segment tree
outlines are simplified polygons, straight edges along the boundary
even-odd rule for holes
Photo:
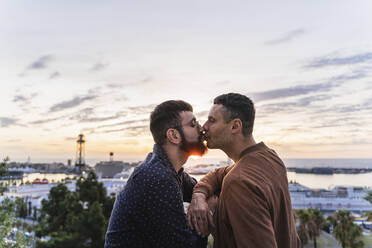
[[[372,191],[371,191],[369,192],[368,193],[366,197],[363,198],[370,202],[372,203]]]
[[[37,219],[38,213],[37,215],[38,211],[36,207],[36,206],[33,207],[33,212],[32,216],[34,221],[38,220]]]
[[[16,224],[15,215],[15,203],[9,199],[6,199],[1,202],[0,209],[0,247],[18,248],[25,247],[29,246],[31,241],[26,239],[23,232],[17,231],[13,233],[12,228]],[[4,176],[7,172],[7,168],[6,165],[9,160],[7,156],[0,164],[0,177]],[[6,187],[0,184],[0,196],[6,191]],[[14,237],[11,241],[9,238],[9,234]]]
[[[300,223],[298,229],[299,235],[303,245],[307,244],[310,239],[311,241],[312,239],[314,248],[318,247],[317,246],[317,237],[319,236],[320,232],[320,231],[325,220],[320,210],[316,209],[310,209],[306,210],[301,210],[295,211]]]
[[[328,218],[334,227],[333,234],[339,242],[343,248],[350,247],[355,248],[364,247],[364,243],[360,238],[362,235],[362,228],[357,225],[353,223],[353,218],[351,215],[350,211],[346,211],[343,209],[334,213],[334,217],[331,216]]]
[[[367,212],[363,213],[363,216],[367,217],[367,220],[370,221],[372,220],[372,212]]]
[[[27,203],[23,198],[19,198],[19,197],[15,200],[16,208],[16,215],[17,217],[26,218],[27,216]]]
[[[36,245],[38,247],[84,247],[76,229],[77,228],[75,218],[81,218],[82,207],[77,198],[72,192],[70,192],[66,186],[62,184],[61,183],[51,189],[47,200],[42,200],[42,207],[40,210],[40,215],[36,229],[36,236],[40,237],[47,236],[51,238],[48,242],[38,241]]]
[[[365,216],[366,216],[368,221],[371,221],[372,219],[372,212],[366,212],[362,215]],[[363,199],[365,199],[371,203],[372,203],[372,191],[368,192],[368,195]]]
[[[91,244],[90,247],[95,248],[100,248],[104,246],[105,233],[107,224],[106,225],[107,220],[105,218],[103,214],[102,208],[99,203],[96,200],[94,203],[89,206],[88,211],[84,211],[83,226],[87,226],[91,227],[83,230],[85,230],[85,236],[89,238],[88,240]]]
[[[0,209],[0,247],[15,248],[29,247],[31,240],[26,238],[23,232],[18,231],[13,231],[12,228],[16,222],[14,217],[15,215],[15,206],[14,202],[9,199],[5,199],[5,200],[1,202]]]
[[[6,164],[9,160],[9,159],[7,156],[1,163],[0,161],[0,177],[4,176],[5,174],[6,176],[7,170]],[[3,195],[4,191],[5,193],[6,187],[2,186],[4,185],[2,183],[0,186],[0,195]]]
[[[308,243],[309,239],[309,237],[306,224],[308,222],[309,218],[308,214],[307,214],[306,210],[296,210],[295,213],[296,213],[296,217],[299,221],[298,231],[299,239],[300,237],[302,247]]]
[[[60,184],[52,188],[49,194],[48,200],[43,200],[36,234],[39,237],[47,236],[51,238],[47,241],[38,241],[36,247],[41,248],[58,247],[73,247],[94,248],[103,247],[105,234],[108,222],[115,198],[113,195],[107,197],[106,190],[102,183],[98,182],[97,178],[94,172],[90,172],[86,178],[81,177],[77,180],[75,192],[70,192],[64,184]]]

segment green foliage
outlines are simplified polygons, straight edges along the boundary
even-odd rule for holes
[[[368,192],[368,195],[363,199],[365,199],[370,202],[372,203],[372,191]]]
[[[38,211],[36,207],[34,205],[33,210],[32,216],[33,220],[37,221],[35,220],[37,220]]]
[[[9,199],[4,199],[0,204],[0,247],[15,248],[22,248],[30,246],[31,240],[26,238],[24,232],[12,230],[13,227],[15,226],[19,227],[22,226],[22,222],[15,219],[16,214],[18,217],[18,210],[24,211],[24,208],[17,208],[22,200],[22,206],[24,200],[17,198],[18,202],[14,202]],[[0,164],[0,177],[6,175],[7,171],[6,165],[9,160],[7,156]],[[0,196],[7,189],[1,185],[0,188]],[[27,204],[26,206],[26,216],[27,214]]]
[[[75,192],[70,192],[64,184],[60,184],[52,188],[49,195],[48,200],[43,200],[40,212],[39,222],[37,226],[36,233],[37,237],[43,237],[47,236],[51,239],[47,241],[38,241],[36,247],[40,248],[59,247],[89,247],[94,248],[103,247],[104,241],[105,233],[112,208],[115,199],[113,195],[106,197],[106,191],[102,183],[98,182],[97,178],[94,172],[90,172],[86,178],[80,177],[77,182]]]
[[[16,216],[22,218],[26,218],[27,216],[28,211],[27,208],[27,201],[25,199],[21,198],[17,198],[15,202],[16,206]]]
[[[316,209],[310,209],[306,210],[298,210],[296,211],[296,215],[299,220],[299,222],[298,233],[303,245],[307,244],[310,240],[312,240],[315,248],[317,247],[317,238],[319,235],[322,227],[325,222],[324,218],[320,210]]]
[[[15,217],[15,203],[9,199],[5,199],[0,206],[0,247],[15,248],[20,248],[29,247],[31,240],[27,239],[26,238],[23,232],[17,231],[16,232],[12,231],[12,227],[16,224]]]
[[[372,221],[372,212],[367,212],[363,213],[363,216],[367,217],[368,222],[369,221]]]
[[[334,217],[330,216],[328,219],[334,227],[333,234],[339,242],[343,248],[349,247],[352,248],[359,248],[364,247],[364,243],[360,239],[362,236],[362,228],[357,225],[353,223],[353,218],[351,215],[350,211],[340,210],[334,213]]]
[[[87,177],[88,178],[81,177],[77,180],[76,187],[76,191],[78,192],[80,200],[84,202],[89,202],[87,203],[91,204],[96,201],[101,202],[103,202],[106,197],[106,190],[103,186],[103,184],[98,182],[98,179],[95,173],[91,172],[90,172]]]
[[[7,171],[6,164],[9,160],[9,157],[7,157],[1,162],[0,163],[0,176],[4,176],[5,175]]]
[[[6,165],[9,160],[9,158],[7,157],[1,162],[0,163],[0,177],[4,176],[7,172],[7,168]],[[6,187],[4,187],[1,183],[0,188],[0,195],[3,195],[4,191],[5,193]]]

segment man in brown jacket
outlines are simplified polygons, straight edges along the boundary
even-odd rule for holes
[[[214,239],[214,248],[224,247],[229,248],[236,247],[269,248],[273,247],[286,248],[295,248],[300,247],[300,241],[297,234],[291,203],[285,166],[274,150],[270,149],[263,142],[257,144],[252,135],[255,113],[254,104],[249,98],[240,94],[230,93],[219,96],[214,99],[214,104],[209,113],[208,120],[203,127],[208,148],[215,149],[220,149],[226,153],[228,157],[234,160],[235,164],[231,166],[220,168],[208,173],[194,188],[192,200],[188,212],[189,225],[202,235],[207,235],[211,226]],[[212,219],[210,210],[206,200],[215,195],[219,196],[218,203]]]

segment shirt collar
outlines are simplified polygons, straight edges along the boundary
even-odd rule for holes
[[[163,162],[165,166],[171,169],[172,169],[172,171],[179,176],[183,173],[184,169],[183,167],[177,172],[172,164],[169,159],[166,153],[162,147],[160,145],[156,144],[155,144],[153,148],[153,153],[160,158]]]
[[[239,160],[244,156],[249,153],[266,148],[266,145],[262,142],[259,143],[252,146],[250,146],[241,152],[240,157],[239,155]]]

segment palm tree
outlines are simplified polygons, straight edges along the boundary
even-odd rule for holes
[[[296,210],[296,215],[299,220],[298,233],[299,237],[301,240],[301,247],[303,248],[305,244],[307,244],[309,240],[306,224],[308,221],[309,217],[306,211],[307,210]]]
[[[369,200],[372,204],[372,192],[368,192],[368,195],[365,197],[363,198],[366,199],[368,202]]]
[[[362,228],[357,225],[353,223],[353,218],[351,215],[350,211],[346,211],[343,209],[334,213],[334,217],[330,217],[328,218],[334,227],[333,233],[335,237],[341,244],[342,248],[351,247],[355,248],[364,247],[364,242],[359,239],[362,234]]]
[[[372,220],[372,212],[367,212],[363,213],[363,216],[367,217],[367,220],[370,221]]]
[[[360,248],[364,247],[364,242],[358,238],[360,237],[364,234],[361,233],[363,232],[362,227],[359,226],[355,224],[353,224],[349,234],[349,237],[347,241],[348,246],[354,248]]]
[[[304,210],[300,210],[296,212],[300,222],[298,230],[300,238],[304,246],[310,239],[311,241],[312,239],[314,248],[317,248],[317,237],[319,236],[321,228],[325,220],[320,210],[310,208],[312,209]]]

